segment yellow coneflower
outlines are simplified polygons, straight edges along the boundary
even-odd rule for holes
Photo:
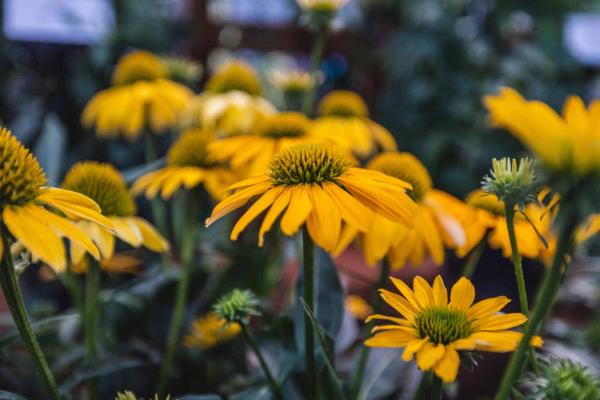
[[[138,179],[134,184],[131,190],[133,194],[145,193],[147,198],[153,198],[160,192],[163,199],[169,199],[179,188],[184,187],[190,189],[202,184],[212,197],[218,199],[224,195],[224,189],[236,178],[229,170],[214,160],[208,153],[207,147],[210,142],[214,140],[214,136],[208,132],[196,129],[189,129],[182,134],[169,150],[167,154],[167,166],[156,171],[151,172]]]
[[[421,265],[426,256],[430,256],[436,265],[443,264],[445,257],[445,247],[454,248],[462,244],[464,240],[464,233],[458,221],[452,215],[452,209],[460,207],[461,201],[448,194],[433,188],[431,178],[425,166],[412,154],[404,152],[387,152],[377,156],[367,165],[368,169],[374,170],[410,183],[413,187],[408,193],[418,206],[413,227],[407,227],[380,216],[374,216],[373,229],[359,235],[357,231],[346,231],[334,254],[340,253],[356,237],[358,245],[362,251],[368,264],[372,266],[386,257],[392,269],[402,268],[408,260],[415,268]]]
[[[89,101],[84,110],[81,119],[84,126],[89,127],[94,127],[98,136],[105,137],[114,137],[121,135],[129,139],[135,139],[143,132],[147,130],[153,133],[161,133],[177,124],[180,116],[193,94],[188,88],[168,79],[168,69],[159,58],[146,51],[136,51],[123,56],[119,61],[114,71],[112,79],[112,86],[98,93]]]
[[[504,296],[482,300],[473,304],[475,297],[475,288],[467,278],[462,277],[452,288],[449,296],[441,276],[434,279],[433,287],[421,277],[414,278],[412,289],[402,281],[391,277],[392,283],[402,295],[380,288],[380,297],[398,312],[400,316],[372,315],[366,320],[384,320],[390,324],[377,326],[371,331],[377,334],[364,342],[367,346],[380,347],[405,348],[402,357],[404,361],[409,361],[416,357],[418,367],[425,372],[431,370],[446,383],[453,382],[456,378],[460,364],[459,351],[511,352],[517,347],[522,337],[522,333],[510,330],[527,322],[527,317],[520,313],[501,314],[500,312],[511,300]],[[542,345],[541,338],[535,337],[531,344],[538,347]]]
[[[456,249],[456,254],[460,257],[464,257],[488,234],[488,242],[491,248],[501,249],[504,257],[512,257],[512,252],[506,224],[504,203],[492,194],[485,193],[480,188],[469,194],[465,200],[467,207],[454,209],[453,213],[459,220],[465,232],[465,243]],[[520,211],[515,214],[515,232],[520,255],[529,258],[537,258],[544,249],[544,244],[537,233],[546,238],[550,229],[551,217],[542,218],[543,209],[535,204],[528,204],[523,212],[527,215],[527,219]],[[535,228],[531,225],[535,223]]]
[[[273,70],[268,74],[269,82],[278,89],[285,93],[302,94],[306,92],[310,88],[313,83],[313,78],[309,72],[302,70]]]
[[[103,260],[107,261],[114,257],[115,245],[115,237],[134,247],[145,247],[156,252],[163,252],[169,250],[169,244],[148,221],[136,216],[136,205],[121,175],[112,165],[108,164],[89,161],[75,164],[66,175],[62,185],[66,189],[83,194],[94,200],[100,206],[101,212],[114,226],[114,230],[108,230],[91,222],[83,221],[78,222],[78,226],[82,231],[86,232],[99,249]],[[83,249],[77,243],[71,243],[71,257],[74,264],[80,264],[84,256]],[[111,266],[110,262],[105,264],[107,266]]]
[[[373,313],[373,309],[368,302],[364,300],[361,296],[351,294],[346,296],[345,301],[345,307],[348,312],[354,317],[359,320],[363,320]]]
[[[251,221],[268,209],[259,232],[259,245],[263,244],[263,237],[282,213],[281,230],[285,235],[292,236],[305,224],[312,240],[327,251],[333,251],[339,241],[343,226],[348,224],[359,231],[370,231],[373,214],[380,214],[401,224],[412,226],[417,207],[405,192],[412,186],[400,180],[376,171],[354,168],[341,152],[326,144],[303,144],[290,147],[280,152],[271,163],[268,171],[264,174],[246,179],[229,187],[238,190],[218,204],[206,222],[208,226],[243,205],[256,196],[261,196],[238,221],[232,230],[231,239],[235,240]]]
[[[257,128],[257,132],[252,135],[245,135],[226,138],[212,142],[209,146],[209,152],[216,159],[223,162],[228,162],[234,170],[243,172],[243,176],[252,176],[264,173],[276,154],[288,147],[299,144],[320,141],[308,134],[311,122],[303,114],[295,112],[281,112],[266,118],[264,122]]]
[[[182,126],[186,128],[199,128],[215,132],[221,137],[225,137],[238,135],[253,134],[267,116],[277,113],[276,108],[267,100],[261,97],[250,95],[244,92],[236,91],[231,91],[226,93],[204,93],[193,98],[189,103],[182,117]]]
[[[324,140],[330,141],[343,148],[351,150],[359,157],[367,157],[377,150],[392,151],[397,150],[397,144],[392,134],[382,126],[368,118],[368,108],[364,100],[357,94],[350,91],[338,90],[330,93],[323,98],[318,105],[319,118],[317,118],[311,130],[311,134]]]
[[[576,96],[569,97],[564,105],[562,117],[546,104],[538,101],[527,101],[514,90],[509,88],[502,88],[499,95],[488,96],[484,97],[484,104],[488,108],[492,122],[496,125],[506,128],[527,146],[541,160],[545,167],[552,171],[557,170],[565,171],[578,175],[584,175],[593,171],[598,172],[600,168],[600,137],[597,133],[600,126],[600,120],[597,112],[600,108],[600,100],[593,101],[587,109],[582,99]]]
[[[237,323],[230,323],[211,312],[204,316],[193,321],[188,334],[184,337],[183,342],[186,347],[193,348],[199,348],[203,350],[209,349],[221,343],[226,342],[234,338],[241,332],[241,326]]]
[[[303,9],[310,11],[334,12],[346,4],[349,0],[297,0],[298,5]]]
[[[226,62],[218,68],[212,76],[207,81],[205,87],[205,91],[211,93],[224,93],[234,91],[244,92],[253,96],[258,96],[262,93],[262,88],[259,76],[252,66],[241,60],[236,60]]]
[[[97,259],[99,255],[98,249],[86,234],[71,221],[89,221],[109,229],[113,227],[112,222],[100,214],[100,208],[92,199],[75,192],[56,188],[46,187],[47,181],[44,173],[35,157],[7,129],[1,128],[0,133],[0,204],[2,211],[2,222],[8,230],[32,255],[33,259],[40,259],[58,272],[63,271],[66,266],[66,255],[63,237],[78,245]]]

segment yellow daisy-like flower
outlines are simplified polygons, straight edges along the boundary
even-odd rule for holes
[[[163,199],[169,199],[176,191],[182,187],[190,189],[202,184],[212,197],[218,199],[222,197],[227,186],[236,179],[233,173],[213,159],[208,153],[207,146],[214,138],[213,134],[197,129],[189,129],[182,134],[169,150],[167,154],[167,166],[156,171],[151,172],[139,178],[134,184],[131,190],[135,195],[145,192],[146,198],[154,198],[160,190]]]
[[[309,72],[302,70],[273,70],[267,75],[271,84],[283,92],[288,93],[300,94],[304,93],[310,88],[313,83],[313,78]]]
[[[459,351],[511,352],[517,347],[523,334],[509,329],[522,325],[527,321],[527,317],[520,313],[503,314],[499,313],[511,300],[504,296],[482,300],[473,304],[475,297],[475,288],[467,278],[462,277],[452,288],[449,296],[441,276],[437,276],[432,286],[420,276],[414,279],[412,289],[402,281],[391,277],[392,282],[402,296],[384,289],[379,290],[381,298],[399,313],[400,317],[388,316],[379,314],[371,315],[366,321],[383,320],[391,323],[373,328],[374,336],[364,342],[367,346],[378,347],[404,348],[402,359],[407,362],[416,357],[417,364],[422,371],[432,371],[446,383],[452,382],[456,379],[460,364]],[[542,338],[534,337],[531,344],[538,347],[542,345]]]
[[[275,155],[283,149],[294,145],[319,141],[308,134],[311,122],[303,114],[295,112],[283,112],[267,117],[258,128],[256,134],[231,137],[212,142],[209,146],[209,153],[217,160],[229,163],[234,170],[242,172],[244,176],[252,176],[264,173],[268,168]]]
[[[232,60],[221,65],[207,81],[205,87],[205,91],[211,93],[224,93],[234,91],[244,92],[253,96],[258,96],[262,93],[262,88],[259,76],[252,66],[241,60]]]
[[[120,173],[110,164],[94,162],[81,162],[74,165],[66,175],[62,187],[83,194],[94,200],[100,206],[101,212],[114,226],[114,230],[109,230],[88,221],[81,221],[77,223],[81,230],[86,232],[99,249],[103,260],[109,260],[113,257],[115,249],[115,236],[134,247],[145,247],[156,252],[166,252],[169,248],[169,244],[148,221],[136,216],[136,206]],[[74,265],[82,262],[84,255],[83,248],[76,243],[71,243],[71,258]]]
[[[465,257],[485,236],[489,231],[488,242],[491,248],[501,249],[504,257],[512,257],[512,251],[505,218],[505,204],[493,194],[484,193],[480,188],[469,194],[466,199],[467,207],[454,209],[454,214],[460,221],[465,233],[465,243],[456,249],[456,254],[460,257]],[[540,206],[533,204],[528,204],[524,211],[529,220],[520,212],[516,212],[514,221],[516,238],[521,256],[529,258],[537,258],[544,249],[544,244],[536,231],[536,228],[542,236],[547,237],[551,223],[551,218],[542,218],[543,210]],[[535,223],[535,228],[531,225]]]
[[[461,201],[446,193],[433,188],[431,178],[425,166],[412,154],[404,152],[386,152],[373,158],[366,168],[374,170],[410,183],[413,189],[408,192],[418,206],[414,226],[402,225],[380,216],[373,216],[373,229],[362,234],[357,231],[346,230],[334,254],[339,254],[355,239],[362,251],[368,264],[373,266],[386,257],[391,268],[396,269],[403,267],[408,260],[414,266],[420,266],[429,254],[436,265],[443,264],[445,257],[445,247],[454,248],[464,243],[464,233],[457,219],[453,217],[452,210],[461,207]]]
[[[368,108],[364,100],[354,92],[341,90],[337,90],[330,93],[323,98],[319,104],[318,109],[319,116],[312,127],[311,134],[316,137],[333,142],[343,148],[351,150],[359,157],[367,157],[377,150],[392,151],[397,150],[397,144],[392,134],[382,126],[368,118]]]
[[[72,191],[48,187],[46,177],[37,160],[7,129],[1,128],[0,133],[0,203],[2,222],[15,239],[32,254],[33,259],[40,259],[59,273],[66,268],[66,252],[62,238],[66,238],[80,246],[93,256],[99,258],[99,251],[86,234],[71,221],[89,221],[109,229],[113,227],[112,222],[100,214],[100,208],[92,199]]]
[[[215,132],[221,137],[225,137],[238,135],[253,134],[268,116],[277,113],[276,108],[267,100],[261,97],[253,96],[241,91],[232,91],[225,93],[204,93],[193,98],[189,103],[182,117],[182,126],[188,128],[199,128]]]
[[[184,337],[183,342],[186,347],[191,348],[199,348],[203,350],[209,349],[219,344],[230,340],[234,338],[241,332],[241,326],[237,323],[230,323],[211,312],[204,316],[193,321],[189,333]]]
[[[159,58],[146,51],[135,51],[122,57],[114,70],[112,87],[99,92],[89,101],[84,110],[81,119],[83,125],[87,127],[94,127],[98,136],[103,137],[114,137],[121,135],[128,139],[133,140],[146,130],[156,133],[161,133],[177,124],[180,116],[193,94],[189,89],[182,85],[168,79],[168,69]]]
[[[538,101],[527,101],[512,89],[502,88],[499,95],[488,96],[484,97],[484,104],[488,108],[492,122],[496,125],[507,129],[527,146],[541,160],[545,167],[551,171],[563,171],[579,176],[587,174],[600,172],[600,100],[593,101],[587,109],[581,98],[574,96],[568,98],[564,105],[562,117],[546,104]]]
[[[349,0],[297,0],[298,5],[303,9],[314,12],[333,12],[344,6]]]
[[[417,207],[405,192],[412,187],[405,182],[378,172],[352,167],[343,153],[326,144],[303,144],[290,147],[282,151],[275,157],[266,173],[238,182],[229,188],[238,190],[218,204],[206,222],[208,226],[243,205],[256,196],[260,196],[235,225],[231,233],[231,239],[235,240],[251,221],[268,209],[259,231],[259,247],[263,242],[263,237],[282,213],[280,226],[284,235],[293,236],[304,223],[313,241],[327,251],[332,251],[339,241],[344,225],[350,225],[359,231],[370,231],[373,214],[380,214],[389,219],[405,225],[412,225]]]

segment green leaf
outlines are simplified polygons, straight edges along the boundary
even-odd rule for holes
[[[33,331],[37,334],[44,330],[48,329],[56,325],[66,322],[78,319],[79,318],[78,314],[66,314],[64,315],[54,316],[36,321],[31,323]],[[4,334],[0,335],[0,348],[4,347],[14,340],[19,338],[20,336],[17,330],[13,329]]]
[[[111,358],[101,359],[89,364],[83,364],[78,368],[74,370],[69,378],[60,385],[60,391],[64,393],[68,393],[76,387],[83,383],[88,379],[101,377],[119,372],[128,369],[143,367],[150,365],[149,363],[141,360],[127,357],[122,357],[116,358]]]
[[[27,399],[21,396],[14,393],[9,392],[1,390],[0,391],[0,400],[27,400]]]
[[[230,400],[270,400],[273,398],[271,390],[268,386],[262,385],[261,386],[249,388],[231,396]]]

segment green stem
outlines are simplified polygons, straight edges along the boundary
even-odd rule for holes
[[[462,275],[467,278],[471,279],[478,265],[482,255],[487,243],[487,238],[488,234],[486,233],[481,240],[477,245],[469,254],[467,258],[463,267]]]
[[[179,343],[188,294],[192,269],[194,262],[194,253],[198,232],[197,226],[198,210],[196,203],[191,197],[191,192],[187,192],[190,201],[187,206],[188,214],[184,228],[185,232],[182,238],[181,256],[182,262],[182,269],[176,289],[175,301],[171,315],[172,315],[168,333],[165,353],[161,365],[157,389],[158,395],[163,395],[170,376],[175,353]]]
[[[84,312],[83,305],[83,297],[81,288],[79,283],[74,275],[73,271],[68,269],[62,273],[58,274],[60,280],[68,291],[72,299],[74,307],[82,316]]]
[[[423,372],[422,375],[421,380],[413,397],[413,400],[423,400],[425,397],[430,387],[430,385],[432,381],[432,372],[430,371],[426,371],[428,372]]]
[[[309,308],[316,312],[314,305],[315,300],[314,285],[315,278],[314,251],[314,244],[310,236],[306,227],[302,229],[303,237],[303,298]],[[317,399],[317,376],[315,354],[314,334],[312,324],[309,316],[305,314],[304,318],[305,348],[305,364],[307,380],[307,398],[312,399]]]
[[[435,375],[435,373],[432,374],[431,391],[431,400],[441,400],[443,397],[443,384],[440,378]]]
[[[274,378],[260,350],[248,329],[247,325],[241,321],[239,324],[241,327],[242,333],[249,346],[251,347],[258,359],[262,370],[264,374],[268,381],[274,396],[279,399],[283,398],[282,397],[281,388]]]
[[[11,313],[14,322],[28,352],[50,395],[50,398],[54,400],[62,400],[57,388],[56,383],[31,326],[23,300],[15,271],[9,244],[5,236],[0,232],[3,250],[0,268],[0,285],[4,293],[5,299]]]
[[[356,370],[352,377],[351,381],[350,392],[353,398],[357,398],[360,392],[368,359],[368,356],[370,352],[370,347],[362,345]],[[388,263],[385,259],[382,263],[381,270],[378,282],[373,294],[375,307],[373,311],[378,312],[381,307],[381,298],[378,294],[378,289],[386,287],[386,282],[390,274],[390,268]],[[370,321],[366,326],[366,335],[368,336],[374,325],[374,321]]]
[[[313,113],[314,99],[316,94],[318,83],[318,73],[325,46],[327,34],[327,28],[323,26],[319,28],[313,47],[310,58],[311,68],[311,82],[305,96],[302,109],[304,114],[310,117]]]
[[[99,312],[98,300],[101,277],[101,271],[98,263],[94,260],[90,260],[86,273],[85,292],[85,298],[83,319],[84,337],[84,349],[85,359],[88,364],[92,363],[96,360],[97,350],[98,310]],[[96,399],[96,382],[93,378],[88,380],[87,385],[89,399]]]
[[[506,202],[505,207],[505,216],[512,254],[512,260],[514,267],[518,290],[521,312],[528,317],[529,314],[529,309],[526,289],[522,264],[522,259],[518,247],[514,224],[514,219],[515,215],[514,204]]]
[[[509,398],[513,386],[521,374],[525,365],[527,352],[530,347],[529,343],[540,327],[551,310],[560,286],[562,267],[571,245],[575,228],[575,224],[572,220],[560,230],[557,242],[557,248],[550,271],[546,275],[540,291],[540,294],[524,332],[520,343],[516,350],[513,354],[504,375],[495,400],[505,400]]]

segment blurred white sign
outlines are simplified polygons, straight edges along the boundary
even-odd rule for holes
[[[565,22],[564,31],[564,39],[565,45],[568,50],[575,59],[582,64],[587,65],[600,67],[600,14],[582,13],[574,13],[568,15]]]
[[[114,14],[112,6],[108,0],[4,0],[3,17],[4,35],[11,40],[72,44],[91,44],[99,41],[114,27]]]

